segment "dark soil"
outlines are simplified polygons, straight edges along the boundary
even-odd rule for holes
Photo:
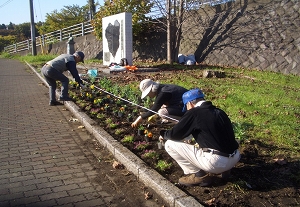
[[[147,130],[154,135],[149,141],[149,145],[147,149],[152,149],[158,152],[160,158],[156,159],[145,159],[142,157],[143,151],[135,149],[135,144],[131,143],[122,143],[124,145],[142,159],[150,166],[155,169],[163,176],[204,205],[209,206],[230,206],[234,207],[247,206],[251,207],[280,206],[300,206],[300,163],[298,159],[293,159],[280,154],[270,155],[266,156],[267,152],[275,148],[279,151],[280,146],[267,145],[257,140],[253,139],[241,144],[240,149],[242,156],[240,162],[232,169],[230,178],[223,180],[218,175],[214,175],[214,181],[211,187],[201,187],[197,186],[191,187],[184,187],[177,184],[178,180],[183,174],[182,170],[172,158],[162,149],[157,149],[157,141],[160,129],[166,129],[172,127],[172,124],[161,125],[157,122],[152,123],[143,123]],[[88,108],[78,101],[76,102],[81,108],[95,120],[110,134],[117,140],[121,142],[125,135],[133,135],[135,142],[146,140],[144,135],[138,135],[137,130],[130,127],[131,122],[126,119],[127,113],[131,113],[135,106],[124,103],[122,104],[127,106],[123,117],[119,117],[111,111],[106,113],[100,106],[93,105],[91,100]],[[108,76],[116,83],[125,84],[133,80],[141,80],[148,77],[147,75],[135,74],[129,74],[120,73],[120,74]],[[172,163],[172,167],[165,171],[159,171],[156,167],[158,159],[166,160],[167,162]],[[101,119],[90,113],[91,108],[98,108],[99,112],[104,115]],[[113,129],[104,121],[111,117],[113,122],[118,124],[117,128]],[[120,134],[116,134],[116,129],[123,129],[124,131]],[[114,107],[115,103],[109,103],[110,107]]]

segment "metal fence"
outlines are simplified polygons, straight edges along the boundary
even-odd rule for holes
[[[49,33],[36,37],[36,46],[45,46],[51,44],[69,39],[70,36],[74,37],[83,36],[92,33],[94,30],[90,22],[90,21],[86,22],[85,22],[68,27]],[[23,41],[15,44],[4,47],[4,51],[8,53],[15,53],[26,50],[31,50],[32,46],[32,41],[33,40],[30,39]]]

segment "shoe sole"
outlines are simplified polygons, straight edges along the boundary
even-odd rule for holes
[[[212,182],[206,183],[192,184],[184,184],[179,182],[179,184],[185,186],[189,187],[194,186],[206,187],[212,184]]]

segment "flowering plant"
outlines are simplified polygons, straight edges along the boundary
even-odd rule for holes
[[[145,130],[144,133],[145,136],[149,138],[152,138],[153,136],[153,134],[147,130]]]
[[[145,150],[149,145],[150,144],[144,141],[141,142],[141,141],[137,142],[134,142],[135,146],[134,149],[143,150]]]
[[[145,150],[144,154],[141,156],[144,158],[158,159],[159,158],[159,154],[157,152],[153,150]]]
[[[93,116],[94,115],[98,114],[99,110],[99,108],[91,108],[90,112]]]

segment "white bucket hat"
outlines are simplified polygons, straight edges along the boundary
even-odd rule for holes
[[[141,93],[142,91],[141,99],[144,99],[150,92],[152,88],[152,86],[156,83],[150,79],[144,79],[144,80],[140,82],[140,86],[139,86]]]

